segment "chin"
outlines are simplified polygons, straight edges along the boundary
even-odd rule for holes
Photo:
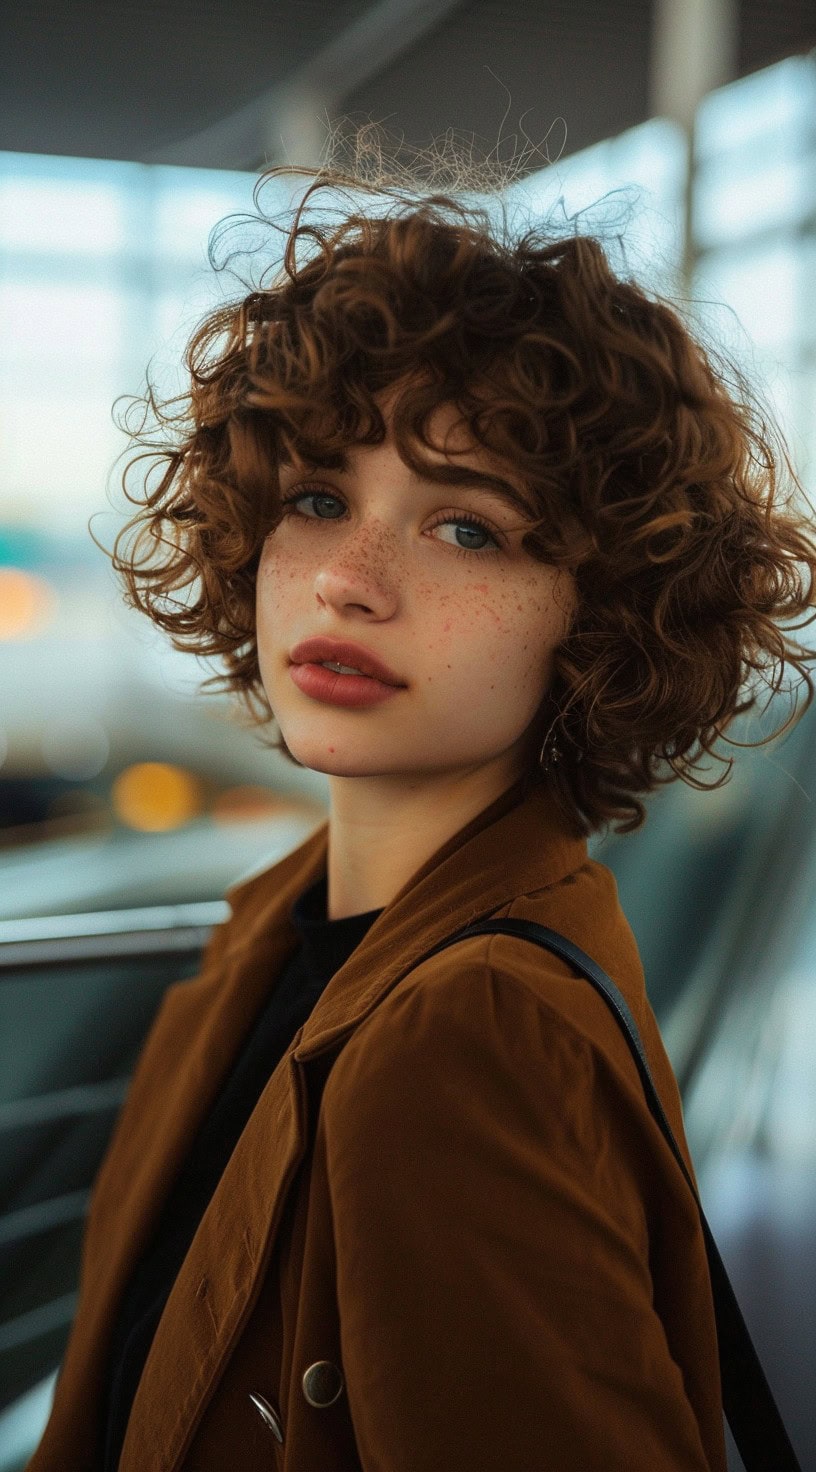
[[[359,739],[340,738],[330,743],[335,746],[334,752],[328,752],[325,737],[318,741],[291,737],[284,732],[283,737],[290,753],[303,767],[331,776],[367,776],[383,773],[382,760],[365,752]]]
[[[288,749],[302,766],[330,777],[398,779],[406,783],[441,774],[438,756],[427,756],[424,761],[417,753],[387,754],[373,750],[366,751],[358,738],[355,742],[337,740],[335,753],[327,753],[325,742],[319,743],[290,741],[285,737]]]

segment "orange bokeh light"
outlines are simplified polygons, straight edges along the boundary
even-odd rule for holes
[[[181,826],[195,817],[202,811],[204,800],[202,785],[193,774],[179,767],[164,763],[145,762],[134,764],[120,773],[112,786],[112,802],[118,818],[130,827],[142,831],[168,831]]]
[[[25,570],[9,566],[0,567],[0,640],[12,640],[32,638],[40,634],[51,621],[56,603],[56,593],[45,580]]]

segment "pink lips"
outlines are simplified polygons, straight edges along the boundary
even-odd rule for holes
[[[290,659],[293,665],[321,665],[324,660],[353,667],[362,674],[391,687],[402,687],[406,683],[371,652],[362,646],[352,642],[316,637],[300,642],[291,652]],[[342,676],[343,680],[353,676]],[[324,671],[327,675],[333,672]]]
[[[367,707],[394,698],[404,687],[386,683],[372,676],[360,674],[344,674],[324,668],[320,663],[290,663],[289,672],[291,679],[304,694],[319,701],[346,707]]]
[[[376,704],[395,696],[405,685],[394,672],[369,650],[353,642],[319,637],[300,642],[291,652],[289,670],[292,680],[303,693],[315,699],[346,707],[361,707]],[[323,668],[323,660],[352,667],[361,673],[347,674]]]

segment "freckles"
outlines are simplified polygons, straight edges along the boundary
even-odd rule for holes
[[[437,584],[429,582],[422,582],[417,585],[416,595],[418,607],[426,611],[434,607],[438,608],[441,621],[438,627],[438,632],[440,643],[443,636],[449,634],[456,624],[456,619],[446,611],[453,607],[455,613],[459,612],[459,601]],[[430,638],[427,645],[429,652],[437,648],[437,640]],[[428,681],[431,682],[432,676],[428,675]]]
[[[475,615],[491,620],[496,632],[504,638],[511,637],[518,623],[517,615],[523,615],[525,611],[524,602],[513,602],[514,597],[518,600],[518,589],[494,590],[491,597],[488,585],[474,585],[475,591],[482,596],[475,601]]]

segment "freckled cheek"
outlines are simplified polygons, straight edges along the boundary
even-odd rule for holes
[[[296,607],[299,586],[302,580],[296,577],[290,564],[285,566],[274,556],[263,553],[259,566],[256,581],[255,611],[256,623],[256,640],[259,657],[264,668],[262,673],[270,674],[272,666],[268,662],[275,658],[275,650],[287,639]]]
[[[472,590],[472,596],[462,602],[462,616],[478,640],[500,648],[506,658],[509,641],[516,643],[529,637],[540,621],[536,611],[537,603],[526,590],[522,592],[512,586],[495,588],[487,584],[475,584]]]
[[[425,642],[433,669],[445,674],[452,672],[469,680],[476,666],[483,672],[492,669],[507,672],[509,649],[517,655],[516,642],[519,615],[489,595],[489,589],[482,585],[461,593],[443,595],[435,599],[425,596],[419,600],[423,622],[428,632]]]
[[[263,618],[268,623],[274,619],[291,604],[303,590],[303,572],[290,556],[285,558],[273,552],[264,550],[259,565],[256,584],[256,608],[259,620]]]
[[[455,608],[436,622],[442,632],[447,653],[447,668],[455,668],[464,676],[478,667],[482,679],[488,678],[493,689],[502,689],[508,697],[535,689],[550,676],[553,646],[561,636],[562,616],[554,604],[550,586],[543,586],[537,581],[528,585],[497,590],[486,585],[472,585],[467,595],[458,597]]]

